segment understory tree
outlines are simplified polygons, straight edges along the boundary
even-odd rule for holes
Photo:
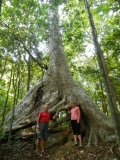
[[[85,134],[86,140],[87,138],[88,145],[92,144],[96,145],[99,141],[103,141],[108,136],[115,134],[114,126],[112,120],[101,111],[87,94],[83,88],[78,85],[73,78],[70,73],[64,52],[64,49],[62,45],[62,39],[60,34],[59,25],[59,20],[58,9],[57,7],[53,7],[50,13],[49,32],[49,47],[50,59],[50,63],[49,67],[47,71],[39,81],[30,89],[26,95],[14,108],[14,116],[12,111],[7,114],[5,118],[5,122],[4,131],[5,132],[9,131],[10,121],[13,116],[12,131],[14,132],[26,127],[31,126],[35,124],[38,111],[41,111],[45,105],[49,105],[49,111],[53,114],[59,116],[62,111],[66,111],[71,101],[75,101],[81,109],[81,129]],[[67,114],[63,116],[62,115],[61,119],[51,125],[51,130],[59,124],[69,120],[69,118]]]
[[[108,99],[108,101],[110,108],[112,118],[114,122],[115,128],[117,135],[117,140],[120,147],[120,130],[117,114],[117,101],[115,93],[114,95],[114,90],[111,83],[108,73],[107,64],[106,66],[104,55],[103,57],[103,53],[99,44],[98,39],[97,33],[94,23],[91,12],[90,11],[90,7],[87,0],[84,0],[88,15],[91,28],[92,32],[93,39],[95,50],[97,55],[100,68],[103,80],[107,95]]]

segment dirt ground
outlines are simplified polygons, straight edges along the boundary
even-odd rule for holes
[[[66,146],[65,144],[61,145],[58,145],[50,148],[46,148],[46,153],[48,154],[41,157],[36,155],[35,150],[35,146],[33,145],[33,141],[29,139],[30,140],[18,140],[14,141],[10,144],[5,144],[5,143],[0,145],[0,160],[41,160],[120,160],[120,153],[118,149],[113,143],[109,143],[105,142],[100,144],[97,145],[99,146],[93,146],[89,147],[84,144],[82,148],[80,148],[77,146]]]

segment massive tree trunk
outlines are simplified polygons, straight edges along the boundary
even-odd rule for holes
[[[49,108],[49,111],[58,115],[61,111],[66,110],[71,101],[75,101],[80,106],[82,114],[81,125],[86,137],[88,137],[88,144],[96,144],[100,140],[104,140],[106,136],[113,134],[114,134],[114,127],[112,122],[110,118],[106,116],[103,112],[99,110],[92,100],[86,93],[83,88],[82,88],[75,82],[70,73],[66,60],[62,44],[62,42],[59,29],[59,18],[57,10],[56,10],[50,15],[51,17],[49,36],[50,37],[49,41],[50,61],[50,65],[46,73],[41,80],[38,81],[30,90],[27,94],[15,107],[14,119],[13,124],[13,129],[14,131],[31,124],[32,125],[35,123],[37,115],[38,110],[42,110],[44,105],[48,104]],[[5,120],[8,121],[11,119],[12,111],[6,116]],[[4,128],[5,131],[9,130],[9,124],[7,124]],[[62,122],[67,119],[67,114],[59,123]]]

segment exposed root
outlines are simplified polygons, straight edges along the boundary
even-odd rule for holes
[[[116,142],[117,139],[116,134],[112,134],[114,135],[110,135],[105,137],[105,141],[112,142]]]
[[[110,149],[110,151],[113,155],[114,151],[113,153],[113,149],[115,145],[114,143],[113,143]]]
[[[61,123],[65,122],[69,120],[69,118],[70,117],[66,116],[61,119],[55,122],[50,125],[49,130],[51,130],[60,124],[63,124]]]
[[[59,111],[63,110],[65,108],[60,106],[64,106],[64,105],[66,101],[66,96],[64,96],[64,98],[56,105],[49,111],[52,112],[56,110],[57,110],[56,113],[57,116],[59,113]]]
[[[97,134],[96,133],[94,129],[93,128],[92,126],[90,129],[90,133],[87,146],[91,146],[91,144],[95,144],[93,145],[97,146],[98,140]]]
[[[86,144],[88,145],[84,146],[84,148],[88,148],[92,146],[90,144]]]

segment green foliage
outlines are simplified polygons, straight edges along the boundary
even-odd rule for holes
[[[2,10],[1,14],[0,31],[0,100],[0,122],[2,119],[2,114],[5,106],[7,114],[11,109],[14,103],[14,98],[16,99],[16,103],[20,101],[27,91],[27,84],[29,80],[31,88],[42,76],[41,66],[38,65],[40,62],[48,67],[49,63],[49,54],[47,49],[48,41],[48,28],[49,26],[48,21],[49,11],[51,6],[44,1],[26,0],[14,0],[8,1],[3,0]],[[60,19],[60,32],[61,30],[65,54],[66,54],[67,60],[71,73],[74,78],[86,91],[92,98],[98,106],[100,108],[102,108],[103,102],[102,96],[104,95],[104,101],[107,102],[106,94],[102,82],[102,78],[99,69],[97,60],[94,54],[93,46],[93,42],[91,36],[91,31],[87,15],[83,1],[72,0],[68,1],[64,0],[58,1],[53,1],[62,8]],[[120,79],[120,55],[119,57],[120,49],[120,39],[119,41],[120,33],[120,16],[118,13],[118,5],[117,1],[110,0],[104,1],[103,0],[99,1],[93,0],[95,1],[89,1],[91,11],[97,31],[100,44],[104,53],[105,58],[108,68],[109,75],[118,97],[120,96],[120,89],[119,85]],[[30,64],[30,76],[28,79],[28,64]],[[10,86],[9,93],[8,91],[9,85]]]
[[[41,47],[41,43],[47,43],[48,36],[46,31],[48,30],[48,20],[47,22],[48,14],[47,12],[48,6],[47,4],[43,4],[40,2],[28,0],[24,1],[17,1],[11,0],[13,1],[7,1],[3,2],[2,17],[2,21],[0,24],[1,25],[0,32],[1,37],[0,42],[0,62],[1,60],[0,66],[1,64],[0,71],[1,76],[0,83],[0,99],[1,97],[0,105],[2,109],[0,111],[0,122],[2,119],[3,109],[5,106],[6,110],[5,114],[7,114],[11,109],[13,105],[23,98],[27,91],[28,73],[28,58],[30,53],[35,60],[34,62],[32,58],[30,60],[30,87],[32,87],[32,85],[36,83],[36,82],[42,75],[41,67],[36,63],[34,63],[38,61],[45,62],[48,66],[48,56],[46,56],[47,50],[44,51],[44,50],[39,47]],[[9,93],[7,93],[9,85],[10,85],[10,77],[11,79],[11,84],[10,88]],[[11,67],[12,69],[12,76],[11,73]],[[8,95],[8,99],[7,101],[7,97]],[[15,101],[13,100],[16,99]]]

